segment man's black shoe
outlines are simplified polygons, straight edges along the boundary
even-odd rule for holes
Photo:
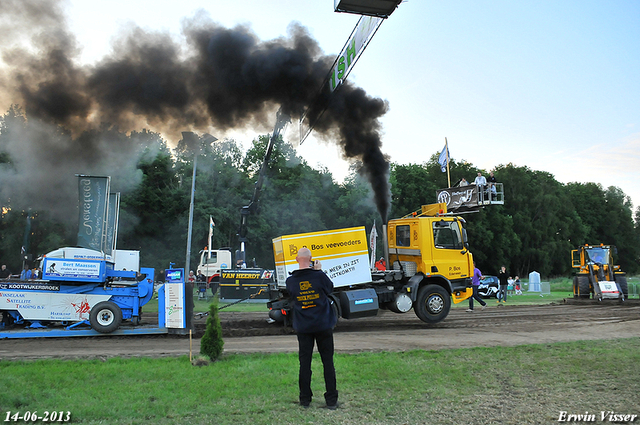
[[[327,409],[332,410],[336,410],[338,406],[338,403],[334,404],[336,405],[326,405]]]

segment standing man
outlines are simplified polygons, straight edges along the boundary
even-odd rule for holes
[[[486,307],[486,303],[480,297],[478,293],[478,288],[480,284],[480,279],[482,279],[482,275],[480,271],[476,266],[475,260],[474,262],[474,273],[472,279],[473,296],[469,298],[469,308],[466,312],[473,312],[474,310],[473,300],[474,298],[482,305],[481,310],[484,310]]]
[[[502,302],[506,302],[507,298],[508,278],[508,274],[504,265],[503,265],[498,275],[499,283],[499,287],[497,299],[498,304],[502,299]]]
[[[482,174],[481,172],[478,172],[474,182],[478,189],[478,193],[479,201],[483,202],[484,200],[484,192],[486,188],[487,183],[486,179]]]
[[[291,276],[286,281],[286,288],[291,296],[293,319],[293,327],[297,334],[299,346],[299,400],[301,406],[308,408],[312,400],[311,381],[311,366],[314,343],[316,343],[323,365],[326,391],[324,395],[327,407],[331,410],[336,410],[338,403],[338,395],[335,370],[333,360],[334,350],[333,329],[337,321],[337,317],[332,307],[329,297],[333,290],[333,284],[322,270],[315,270],[311,260],[312,254],[308,248],[304,247],[297,252],[296,260],[299,265],[299,269],[292,272]]]

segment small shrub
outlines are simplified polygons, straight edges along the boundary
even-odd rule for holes
[[[201,339],[200,353],[208,357],[213,361],[217,360],[221,355],[223,350],[224,342],[222,338],[222,331],[220,321],[218,315],[218,311],[217,300],[214,300],[211,304],[207,320],[205,333]]]

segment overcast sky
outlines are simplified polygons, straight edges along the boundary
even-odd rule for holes
[[[383,152],[397,163],[422,163],[442,148],[447,136],[452,157],[488,170],[507,163],[550,172],[560,181],[598,182],[605,187],[618,186],[640,206],[640,1],[605,1],[443,1],[407,0],[384,22],[348,79],[371,95],[387,100],[391,109],[384,118]],[[307,27],[326,54],[338,54],[358,20],[356,15],[333,12],[333,0],[91,0],[69,0],[65,9],[69,25],[83,48],[82,61],[92,64],[110,52],[112,38],[132,23],[147,29],[166,31],[181,38],[181,21],[203,10],[227,27],[248,23],[262,40],[284,36],[290,22],[296,21]],[[337,149],[310,138],[297,150],[312,166],[325,165],[340,179],[346,175],[348,163],[339,157]],[[265,134],[273,123],[265,123],[265,127],[240,136],[245,148],[257,134]],[[298,127],[290,126],[286,138],[295,143]],[[239,137],[233,134],[217,133],[216,138]]]

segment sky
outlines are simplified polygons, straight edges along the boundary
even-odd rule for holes
[[[640,206],[640,1],[461,1],[405,0],[380,28],[349,76],[349,81],[389,103],[389,111],[381,120],[383,125],[382,150],[394,163],[423,163],[443,148],[446,136],[452,158],[467,161],[487,171],[504,163],[552,173],[559,182],[598,182],[604,187],[617,186],[630,196],[635,206]],[[289,24],[295,20],[307,28],[326,54],[337,56],[356,24],[358,15],[333,12],[333,0],[180,0],[68,0],[63,3],[68,26],[75,35],[82,50],[79,60],[91,65],[110,53],[115,36],[133,24],[148,30],[165,31],[180,40],[182,21],[204,11],[223,26],[249,25],[263,41],[285,36]],[[335,147],[311,136],[296,150],[310,165],[327,167],[339,181],[347,175],[349,164]],[[248,147],[253,138],[271,131],[274,123],[268,121],[242,133],[210,130],[216,138],[234,137]],[[284,137],[295,145],[298,134],[297,125],[290,125]]]

